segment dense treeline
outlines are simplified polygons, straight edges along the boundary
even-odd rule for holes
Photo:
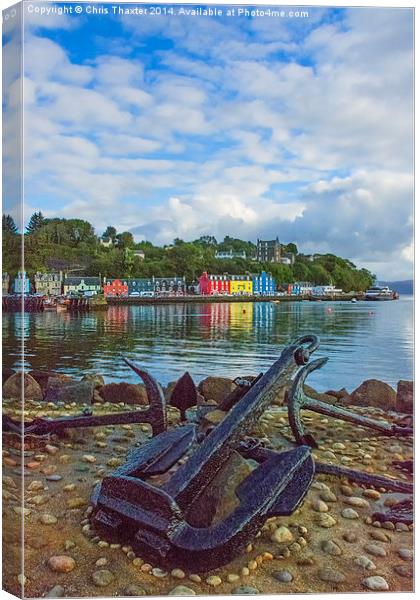
[[[367,269],[358,269],[350,261],[331,254],[317,255],[312,259],[298,252],[296,245],[292,243],[284,245],[284,251],[295,256],[293,266],[288,265],[256,262],[253,258],[256,254],[256,246],[251,242],[226,236],[222,242],[218,242],[214,236],[203,236],[191,242],[186,242],[178,238],[169,246],[157,247],[147,240],[136,244],[130,231],[118,233],[114,227],[109,226],[101,237],[111,241],[109,247],[104,246],[89,222],[79,219],[47,219],[39,212],[32,215],[24,236],[25,252],[25,267],[29,277],[38,271],[44,272],[62,270],[77,275],[81,274],[111,277],[139,277],[185,275],[188,282],[193,282],[204,271],[216,274],[230,273],[237,274],[269,270],[281,285],[298,281],[309,281],[318,285],[332,284],[346,291],[362,291],[372,285],[374,277]],[[3,215],[3,270],[14,276],[20,268],[21,239],[11,215]],[[221,260],[215,258],[216,251],[245,252],[246,258]],[[135,250],[143,250],[145,259],[135,256]]]

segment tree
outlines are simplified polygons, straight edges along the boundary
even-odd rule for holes
[[[111,226],[107,226],[107,227],[102,237],[105,238],[111,239],[114,243],[114,241],[117,235],[117,231],[115,227]]]
[[[128,232],[124,232],[122,233],[117,235],[116,237],[117,243],[117,247],[122,249],[129,248],[133,248],[135,244],[134,239],[132,233]]]
[[[294,243],[288,243],[285,247],[285,251],[288,253],[293,253],[291,254],[297,255],[298,253],[298,249],[296,244]]]
[[[2,229],[3,233],[17,234],[18,233],[18,229],[11,215],[7,214],[3,214],[2,219]]]
[[[46,224],[46,220],[40,211],[33,213],[29,221],[26,231],[27,234],[33,234]]]

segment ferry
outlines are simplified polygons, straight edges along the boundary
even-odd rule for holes
[[[368,289],[365,293],[365,300],[383,301],[390,300],[395,300],[399,298],[398,293],[392,290],[387,286],[375,286]]]

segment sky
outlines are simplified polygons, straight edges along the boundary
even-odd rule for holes
[[[221,241],[225,235],[253,241],[278,237],[284,243],[295,242],[303,253],[333,252],[373,271],[381,280],[412,278],[413,258],[413,11],[401,8],[307,8],[309,17],[228,16],[229,4],[222,7],[223,15],[216,17],[180,14],[157,15],[113,15],[109,5],[107,14],[75,14],[76,4],[47,4],[54,7],[72,7],[73,13],[42,15],[27,8],[46,4],[26,3],[24,18],[24,144],[25,218],[38,209],[49,217],[83,218],[91,222],[100,235],[109,224],[157,244],[169,244],[176,236],[188,241],[209,234]],[[19,41],[14,31],[6,25],[3,52],[7,66],[4,105],[11,124],[17,113],[19,68],[13,59]],[[13,153],[6,130],[6,162]]]

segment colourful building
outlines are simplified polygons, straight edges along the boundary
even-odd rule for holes
[[[62,293],[62,289],[63,277],[62,273],[43,273],[37,272],[34,277],[35,287],[35,293],[50,296],[60,296]]]
[[[64,295],[73,294],[91,296],[100,293],[101,289],[101,282],[99,277],[67,277],[64,281]]]
[[[228,274],[218,275],[210,275],[206,272],[203,272],[199,279],[199,293],[202,295],[228,295],[230,288],[230,277]]]
[[[149,294],[154,293],[154,278],[139,278],[135,279],[128,279],[128,295],[142,295],[145,293]]]
[[[19,271],[17,278],[14,279],[13,286],[13,294],[30,294],[30,279],[26,276],[26,272]]]
[[[272,277],[271,273],[263,271],[259,274],[253,276],[253,294],[258,295],[272,295],[276,293],[276,280]]]
[[[233,295],[252,295],[253,291],[253,283],[251,275],[232,275],[230,279],[229,293]]]
[[[124,280],[116,279],[113,280],[107,279],[104,285],[104,295],[107,297],[123,297],[128,296],[129,292],[129,287],[127,281],[128,280]]]
[[[2,275],[2,295],[5,295],[9,294],[10,278],[9,274],[7,272],[3,272]]]
[[[186,291],[186,283],[185,276],[181,277],[176,276],[172,277],[160,278],[153,277],[154,291],[156,295],[185,295]]]

